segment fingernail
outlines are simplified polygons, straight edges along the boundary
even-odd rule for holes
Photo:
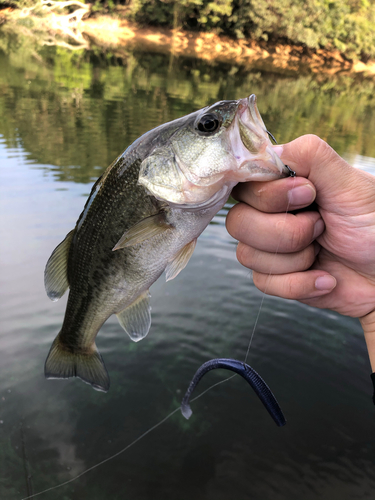
[[[278,156],[281,157],[283,150],[283,146],[281,145],[275,145],[277,146],[273,146],[272,145],[273,149]]]
[[[314,240],[324,232],[325,226],[323,219],[320,218],[315,224],[314,227],[313,238]]]
[[[292,189],[288,193],[289,203],[294,206],[305,206],[310,204],[314,201],[315,197],[315,192],[313,188],[309,185],[303,185]]]
[[[335,278],[334,277],[329,275],[325,275],[325,276],[318,277],[315,282],[315,288],[320,291],[327,291],[331,290],[335,287],[337,283]]]

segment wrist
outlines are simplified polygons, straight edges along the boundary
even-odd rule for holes
[[[375,310],[370,313],[360,318],[360,322],[364,332],[366,343],[370,361],[372,372],[375,372]]]

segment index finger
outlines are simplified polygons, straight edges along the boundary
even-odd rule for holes
[[[262,212],[269,213],[277,213],[300,209],[308,206],[315,200],[316,192],[314,185],[304,177],[288,177],[290,178],[281,179],[269,182],[251,182],[238,184],[233,190],[232,195],[237,201],[241,201],[253,207]]]

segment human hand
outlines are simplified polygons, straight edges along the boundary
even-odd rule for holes
[[[271,182],[238,184],[232,194],[240,203],[228,211],[227,228],[230,234],[239,241],[236,258],[245,266],[253,270],[254,284],[261,290],[271,295],[297,300],[312,306],[331,309],[345,315],[359,318],[365,331],[367,344],[372,343],[374,354],[370,358],[375,372],[375,177],[352,167],[321,139],[313,135],[306,135],[276,149],[284,163],[297,172],[297,177],[278,180]],[[295,214],[285,213],[306,207],[310,208]]]

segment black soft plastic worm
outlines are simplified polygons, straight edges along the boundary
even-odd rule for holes
[[[208,361],[201,366],[195,374],[188,388],[181,404],[181,412],[186,419],[189,419],[192,413],[189,403],[190,398],[195,388],[203,376],[209,371],[220,368],[226,369],[235,372],[244,378],[251,386],[277,425],[280,427],[285,425],[286,421],[281,409],[275,397],[268,386],[258,373],[245,363],[237,360],[231,359],[220,358]]]

